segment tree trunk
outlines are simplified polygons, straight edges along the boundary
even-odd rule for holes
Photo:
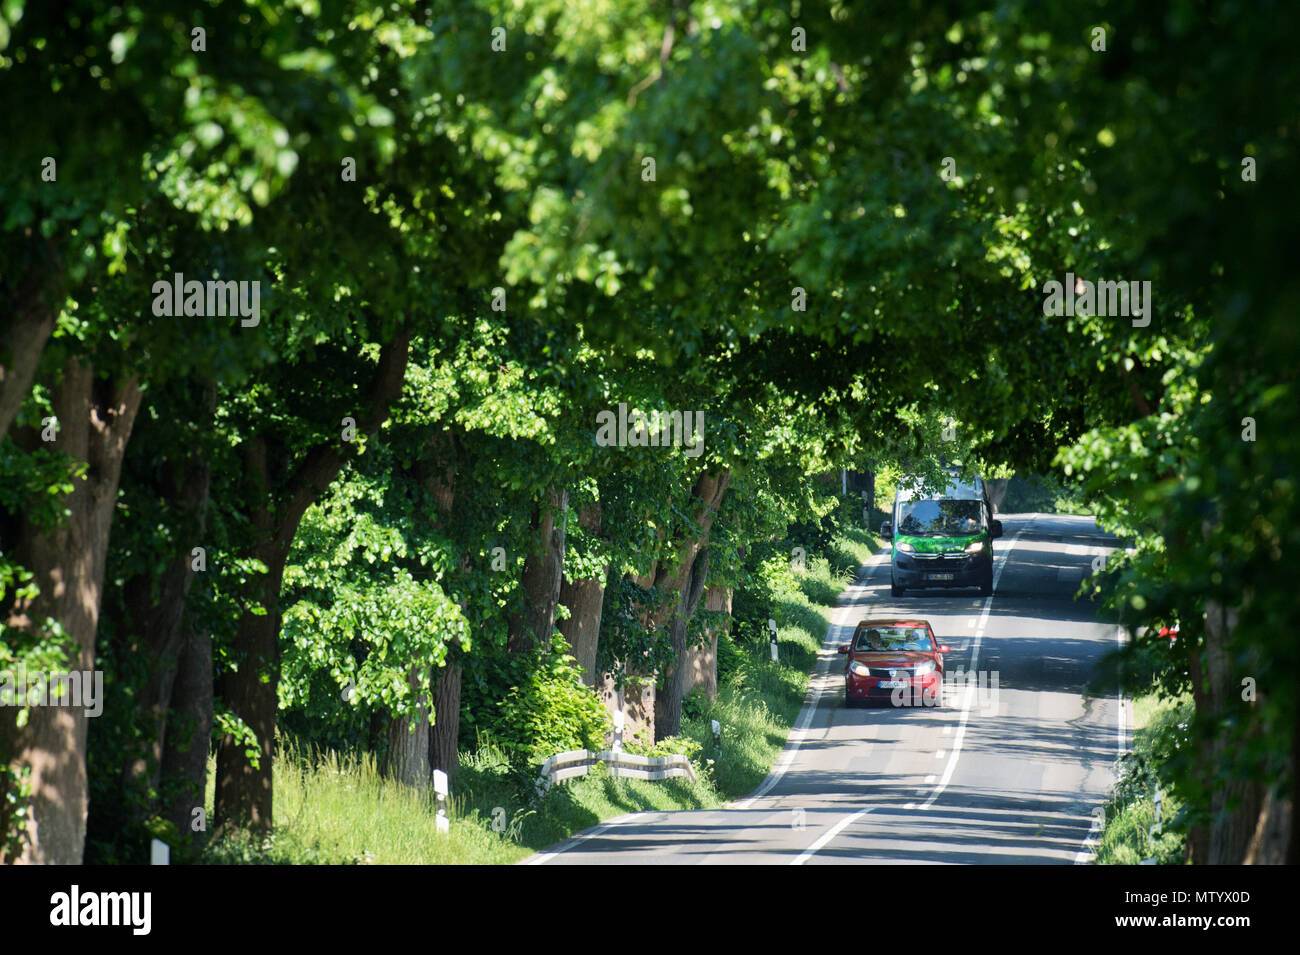
[[[258,541],[250,554],[267,565],[265,575],[250,575],[239,598],[243,609],[237,626],[233,665],[220,677],[220,694],[226,706],[243,720],[256,739],[259,754],[250,758],[247,754],[248,744],[228,731],[218,740],[214,813],[218,829],[239,828],[270,829],[272,822],[273,792],[272,769],[279,668],[279,596],[285,560],[276,544],[270,501],[266,440],[259,435],[244,444],[245,465],[253,481],[253,499],[259,502],[251,513],[251,525]]]
[[[1189,680],[1192,688],[1194,707],[1199,719],[1212,712],[1212,698],[1207,685],[1201,654],[1194,648],[1189,649]],[[1209,854],[1210,839],[1208,825],[1193,823],[1188,826],[1186,845],[1187,863],[1195,865],[1206,864]],[[1205,767],[1211,766],[1212,752],[1211,740],[1202,738],[1193,741],[1199,751],[1198,766]]]
[[[1236,779],[1214,787],[1211,798],[1212,822],[1210,826],[1207,865],[1238,865],[1243,862],[1255,833],[1265,801],[1264,786],[1253,780]],[[1237,616],[1236,611],[1206,599],[1206,666],[1216,727],[1233,710],[1240,710],[1242,704],[1229,648]],[[1211,767],[1218,767],[1229,761],[1231,744],[1221,729],[1216,732],[1213,744]]]
[[[237,669],[229,669],[220,680],[221,699],[253,732],[259,752],[253,759],[246,754],[247,744],[230,733],[223,734],[217,745],[217,779],[214,813],[218,827],[269,829],[272,824],[273,792],[272,769],[278,692],[280,611],[277,604],[285,563],[266,546],[253,553],[269,567],[268,573],[251,578],[242,596],[245,607],[261,606],[266,612],[260,615],[246,609],[241,615],[236,635]]]
[[[193,810],[204,808],[207,764],[213,721],[213,652],[211,636],[185,624],[182,628],[183,636],[167,722],[167,733],[163,751],[160,790],[164,795],[162,815],[175,824],[180,833],[197,843],[206,826],[196,829],[197,815]]]
[[[729,484],[730,472],[725,469],[716,475],[702,474],[691,489],[695,502],[695,527],[677,541],[673,560],[661,562],[655,572],[654,586],[665,599],[664,609],[656,614],[655,625],[667,625],[674,661],[667,674],[668,679],[664,693],[657,696],[655,702],[655,738],[660,739],[675,735],[679,732],[682,688],[685,684],[678,678],[683,668],[686,630],[675,631],[676,621],[687,608],[692,614],[699,599],[698,593],[694,602],[683,601],[682,596],[691,582],[697,555],[707,544],[712,525]],[[682,621],[683,629],[690,623],[688,614]],[[665,698],[675,694],[675,701]],[[704,582],[702,578],[698,582],[702,589]]]
[[[562,583],[558,601],[569,610],[570,616],[558,623],[558,627],[568,643],[582,674],[583,683],[594,688],[598,681],[596,663],[605,587],[606,566],[598,577]],[[583,509],[579,516],[579,524],[584,530],[599,536],[601,519],[599,500],[593,505]]]
[[[34,599],[16,601],[6,625],[22,630],[40,629],[47,617],[59,621],[75,646],[71,667],[88,672],[94,669],[94,647],[111,525],[124,453],[142,397],[135,377],[112,383],[96,380],[91,366],[72,356],[64,363],[62,380],[54,387],[52,403],[61,428],[55,447],[87,466],[86,477],[75,481],[66,502],[69,515],[65,523],[46,533],[25,520],[16,558],[34,574],[41,591]],[[32,798],[21,862],[51,864],[81,864],[87,824],[88,784],[86,765],[87,719],[84,708],[39,706],[31,708],[26,726],[18,730],[12,710],[0,716],[0,737],[18,765],[31,767]]]
[[[595,687],[597,682],[596,663],[605,586],[604,578],[582,580],[563,584],[558,601],[570,611],[570,619],[559,621],[558,628],[570,646],[572,654],[582,672],[582,680],[585,685]]]
[[[1282,796],[1280,785],[1276,785],[1266,794],[1255,829],[1242,864],[1250,865],[1279,865],[1288,864],[1288,855],[1292,838],[1291,826],[1292,822],[1293,800]],[[1293,771],[1287,775],[1293,776]]]
[[[429,747],[429,764],[431,769],[441,769],[452,780],[458,775],[458,742],[462,670],[458,652],[449,650],[447,662],[437,673],[434,696],[434,721],[428,737]]]
[[[430,772],[430,727],[427,707],[420,706],[418,716],[397,718],[390,721],[388,729],[388,744],[382,774],[386,777],[413,787],[422,788],[428,783]],[[408,684],[415,693],[422,693],[419,668],[413,668],[408,677]]]
[[[863,496],[863,502],[870,512],[874,511],[876,503],[875,473],[871,471],[862,472],[861,484],[861,488]]]
[[[10,318],[0,329],[0,441],[5,438],[13,421],[30,390],[46,344],[52,332],[63,297],[61,290],[62,278],[61,269],[28,266],[15,288],[5,288],[0,300],[7,300]]]
[[[544,505],[539,505],[535,526],[537,530],[536,549],[526,557],[521,580],[524,603],[523,612],[513,616],[509,624],[508,649],[511,654],[517,654],[533,646],[548,646],[555,626],[556,610],[559,600],[564,554],[568,491],[550,488]]]
[[[669,629],[674,665],[666,675],[665,691],[657,700],[655,723],[656,740],[679,735],[681,726],[682,704],[685,695],[688,672],[686,657],[689,644],[689,625],[704,591],[709,562],[709,549],[703,548],[694,558],[687,584],[681,591],[677,611],[670,620]]]
[[[131,640],[126,652],[148,659],[151,670],[136,702],[146,717],[146,752],[122,766],[122,788],[157,792],[169,726],[168,721],[179,663],[188,636],[181,624],[193,577],[191,548],[201,544],[206,526],[206,514],[212,473],[199,448],[194,448],[178,477],[155,489],[163,499],[174,502],[173,519],[179,527],[177,551],[157,582],[157,596],[154,592],[154,581],[144,574],[127,582],[128,634],[139,635],[139,640]],[[215,408],[215,387],[207,386],[205,408],[209,416]],[[210,700],[213,691],[209,685],[204,695]]]
[[[992,479],[987,482],[987,488],[991,504],[995,515],[1001,512],[1003,502],[1005,498],[1009,485],[1009,479]]]
[[[717,653],[719,634],[729,629],[729,621],[716,626],[710,626],[710,643],[702,647],[689,647],[686,656],[686,669],[687,673],[685,691],[686,695],[699,687],[711,701],[716,698],[718,686]],[[732,601],[732,588],[707,587],[704,597],[704,609],[708,611],[723,611],[730,614]]]

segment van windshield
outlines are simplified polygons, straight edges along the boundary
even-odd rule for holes
[[[918,500],[899,503],[897,533],[911,536],[951,537],[978,533],[984,529],[982,502],[977,500]]]

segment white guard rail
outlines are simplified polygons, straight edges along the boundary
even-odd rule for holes
[[[596,763],[605,763],[613,777],[659,780],[675,777],[684,777],[694,781],[696,777],[688,757],[679,754],[657,757],[640,756],[620,750],[594,752],[583,749],[558,753],[545,760],[539,771],[537,786],[539,792],[546,792],[553,783],[585,775]]]

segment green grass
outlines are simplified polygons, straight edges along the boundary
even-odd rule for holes
[[[531,776],[519,773],[500,750],[482,739],[473,751],[461,753],[461,775],[453,782],[448,834],[437,833],[432,795],[381,778],[373,757],[304,752],[286,740],[274,763],[276,832],[270,837],[227,836],[208,845],[199,861],[209,864],[509,864],[609,818],[633,812],[715,809],[757,788],[779,755],[801,707],[833,605],[856,569],[881,545],[868,531],[852,528],[834,539],[826,554],[808,560],[808,568],[777,594],[773,613],[778,625],[778,662],[772,662],[767,644],[739,647],[745,657],[711,702],[695,698],[683,722],[682,734],[701,743],[696,780],[675,779],[658,782],[613,779],[600,767],[587,776],[554,786],[543,798],[533,793]],[[721,748],[714,746],[710,723],[716,718],[723,726]],[[208,813],[212,813],[214,767],[209,767]]]
[[[274,763],[275,835],[262,840],[238,836],[222,840],[209,847],[203,861],[210,863],[269,864],[472,864],[516,861],[528,852],[492,832],[490,827],[458,805],[452,808],[452,824],[447,835],[438,835],[431,792],[415,790],[381,777],[372,756],[342,757],[332,753],[314,754],[299,752],[289,742]]]
[[[1134,699],[1134,736],[1132,750],[1124,765],[1109,802],[1105,805],[1106,819],[1096,854],[1096,865],[1135,865],[1151,857],[1160,865],[1182,864],[1185,860],[1185,836],[1169,823],[1177,817],[1182,806],[1176,795],[1166,790],[1162,794],[1162,830],[1153,839],[1151,833],[1155,820],[1154,794],[1155,774],[1163,742],[1172,737],[1176,725],[1190,717],[1193,704],[1189,696],[1171,700],[1151,694]]]

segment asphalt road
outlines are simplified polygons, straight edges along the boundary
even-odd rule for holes
[[[1050,515],[1001,515],[1005,536],[995,543],[995,593],[984,599],[975,591],[909,591],[902,599],[889,596],[887,554],[876,555],[837,605],[801,714],[773,771],[754,794],[722,810],[633,814],[608,821],[530,858],[527,864],[804,864],[839,863],[1066,864],[1087,861],[1095,831],[1093,814],[1112,785],[1115,759],[1127,747],[1130,718],[1127,703],[1114,697],[1085,701],[1081,691],[1096,662],[1120,640],[1118,627],[1097,620],[1094,606],[1072,598],[1094,557],[1112,549],[1115,541],[1099,532],[1091,518]],[[948,643],[945,707],[844,708],[841,644],[847,642],[859,618],[896,615],[929,619],[941,643]],[[953,678],[958,670],[975,676],[964,684]]]

